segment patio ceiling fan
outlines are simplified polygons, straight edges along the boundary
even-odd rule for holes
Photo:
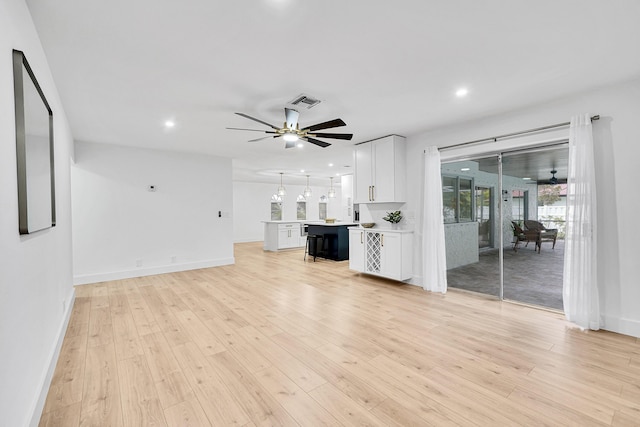
[[[265,139],[282,137],[285,141],[285,148],[293,148],[298,140],[304,140],[320,147],[325,148],[332,144],[315,138],[351,140],[354,135],[343,133],[324,133],[315,131],[345,126],[347,124],[340,118],[321,123],[305,127],[301,129],[298,121],[299,113],[296,109],[284,108],[285,112],[285,121],[282,127],[278,127],[269,123],[243,113],[234,113],[238,115],[270,127],[273,130],[264,130],[237,128],[226,128],[233,130],[242,130],[247,131],[262,132],[271,135],[247,141],[249,142],[257,142]]]

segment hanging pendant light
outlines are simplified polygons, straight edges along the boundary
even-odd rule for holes
[[[330,182],[331,182],[329,191],[328,192],[328,197],[330,198],[334,198],[336,197],[336,193],[334,188],[333,187],[333,177],[330,177]]]
[[[309,185],[309,175],[306,175],[307,179],[307,185],[303,192],[304,197],[307,198],[311,197],[312,193],[312,191]]]
[[[277,190],[277,195],[280,196],[285,196],[286,194],[286,190],[284,186],[283,187],[282,177],[283,179],[283,174],[284,173],[280,172],[280,185]]]
[[[558,182],[558,178],[555,177],[555,174],[558,172],[555,169],[551,171],[552,175],[552,177],[549,181],[550,184],[552,185],[556,185]]]

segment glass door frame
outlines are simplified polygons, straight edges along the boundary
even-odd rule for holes
[[[504,193],[503,180],[503,156],[514,155],[518,153],[544,151],[568,144],[568,140],[564,138],[563,139],[519,147],[503,148],[498,152],[492,151],[449,158],[441,161],[441,165],[444,164],[466,161],[470,161],[487,158],[496,158],[498,169],[498,182],[497,195],[499,195],[497,202],[498,213],[497,224],[501,224],[498,228],[499,250],[499,297],[500,301],[504,301],[522,304],[516,300],[505,300],[504,295],[504,227],[502,226],[505,216],[503,211],[504,207],[505,197],[509,197]]]

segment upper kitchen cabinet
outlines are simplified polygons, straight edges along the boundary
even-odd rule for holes
[[[376,203],[405,202],[406,187],[405,158],[405,138],[397,135],[392,135],[370,141],[357,145],[354,151],[354,164],[355,168],[354,183],[354,203]]]

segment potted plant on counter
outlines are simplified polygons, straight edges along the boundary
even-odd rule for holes
[[[391,223],[394,229],[398,228],[398,224],[402,219],[403,217],[401,211],[397,211],[391,212],[387,212],[387,215],[384,217],[382,219]]]

